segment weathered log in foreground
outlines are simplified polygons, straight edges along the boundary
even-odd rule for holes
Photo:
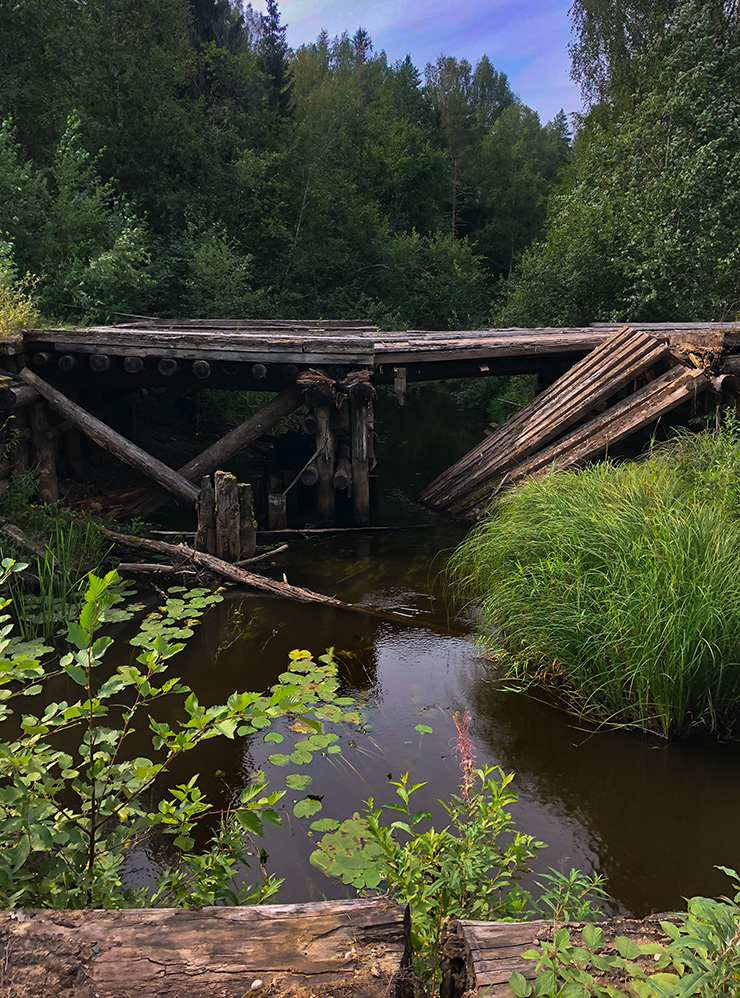
[[[18,376],[33,388],[56,410],[95,442],[128,464],[156,481],[174,495],[192,504],[196,501],[198,490],[194,485],[160,461],[145,452],[73,402],[62,393],[29,370],[25,367]]]
[[[16,911],[0,913],[0,993],[7,998],[241,998],[245,995],[305,998],[309,995],[354,998],[412,998],[413,988],[409,967],[408,920],[402,907],[385,899],[248,907],[103,911]]]
[[[523,959],[521,954],[545,941],[551,942],[555,930],[563,925],[569,930],[572,945],[582,945],[583,922],[554,923],[550,920],[536,920],[525,922],[509,922],[461,920],[451,920],[443,930],[442,947],[442,975],[440,998],[513,998],[514,994],[508,983],[515,970],[529,980],[536,978],[537,960]],[[660,920],[675,920],[675,915],[653,915],[641,920],[611,918],[598,924],[604,930],[607,946],[611,946],[616,936],[625,936],[636,942],[668,943],[668,938],[660,927]],[[599,983],[617,985],[621,983],[617,976],[605,976]],[[642,959],[648,973],[655,967],[651,956]]]

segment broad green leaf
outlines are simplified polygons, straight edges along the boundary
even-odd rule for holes
[[[532,994],[533,990],[531,985],[527,979],[520,973],[515,971],[511,976],[509,980],[509,984],[516,998],[529,998]]]
[[[422,733],[433,733],[433,729],[431,726],[421,723],[415,725],[415,731]]]
[[[292,789],[299,790],[303,789],[312,782],[312,777],[307,774],[289,774],[285,780],[286,784]]]
[[[268,757],[268,761],[277,766],[283,766],[288,765],[291,760],[290,756],[283,754],[272,754]]]
[[[300,818],[309,817],[321,810],[322,806],[321,801],[311,797],[307,797],[295,803],[293,808],[293,812],[295,816]]]
[[[640,955],[640,949],[636,942],[624,936],[616,936],[614,943],[619,953],[624,959],[631,960],[637,959]]]
[[[236,813],[237,819],[245,830],[252,833],[260,836],[264,836],[264,830],[261,818],[256,812],[245,809],[239,809]]]

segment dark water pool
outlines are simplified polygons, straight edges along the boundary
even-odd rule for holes
[[[705,747],[684,743],[665,747],[634,733],[585,731],[565,713],[536,697],[503,692],[490,664],[480,657],[463,623],[450,619],[438,576],[447,553],[463,537],[465,526],[446,523],[420,510],[410,498],[421,485],[467,447],[477,428],[456,424],[454,407],[446,397],[423,393],[400,411],[389,404],[380,414],[380,459],[376,521],[413,528],[385,534],[354,534],[294,541],[269,569],[293,583],[338,596],[343,601],[394,610],[408,616],[409,624],[389,623],[361,614],[256,597],[230,596],[205,619],[179,661],[183,676],[206,698],[219,702],[235,689],[264,689],[284,670],[291,648],[307,648],[316,654],[334,646],[346,684],[362,702],[367,733],[342,733],[343,755],[314,759],[311,791],[324,795],[322,816],[343,818],[369,798],[391,800],[386,776],[410,770],[416,781],[428,781],[419,798],[420,808],[456,789],[459,774],[449,711],[469,710],[480,763],[498,764],[515,774],[519,801],[514,810],[518,826],[549,844],[540,857],[540,869],[563,864],[601,872],[607,879],[615,911],[636,915],[678,907],[686,895],[724,892],[727,881],[712,865],[740,866],[740,746]],[[310,866],[308,822],[293,819],[282,829],[269,829],[270,869],[287,879],[279,900],[294,901],[341,896],[344,890]],[[218,799],[275,750],[254,737],[242,743],[212,742],[198,761],[203,786]],[[414,726],[421,722],[434,730],[420,735]]]

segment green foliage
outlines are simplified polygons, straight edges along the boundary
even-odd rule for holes
[[[701,897],[690,898],[686,914],[674,920],[661,922],[661,927],[670,940],[668,944],[638,943],[624,936],[616,936],[614,944],[607,947],[603,930],[595,925],[584,925],[581,945],[572,944],[570,932],[564,926],[556,930],[553,942],[525,952],[524,958],[537,961],[538,976],[531,985],[520,972],[513,974],[509,984],[517,998],[535,995],[562,998],[630,998],[687,998],[698,995],[708,998],[734,998],[740,994],[740,885],[735,871],[721,867],[731,878],[738,891],[733,898],[723,897],[717,900]]]
[[[338,684],[330,654],[315,663],[307,652],[293,652],[290,668],[267,694],[233,693],[223,705],[203,707],[191,689],[169,673],[169,660],[181,650],[197,619],[219,596],[204,590],[171,589],[165,604],[145,620],[131,643],[137,658],[113,669],[102,666],[113,639],[100,632],[107,621],[130,616],[132,607],[121,609],[116,572],[101,577],[90,574],[79,618],[68,626],[69,652],[45,665],[12,637],[8,614],[0,622],[0,716],[7,734],[0,744],[0,903],[6,907],[104,907],[259,902],[272,896],[280,884],[264,870],[265,853],[253,845],[253,836],[262,836],[264,822],[280,823],[276,806],[287,791],[267,789],[264,773],[257,773],[225,810],[217,812],[198,789],[197,775],[176,786],[166,786],[167,772],[180,757],[210,738],[255,736],[287,716],[312,732],[294,746],[290,759],[299,764],[310,761],[313,753],[333,744],[337,736],[323,732],[323,721],[355,720],[348,699],[337,695]],[[137,845],[155,836],[167,843],[168,864],[151,889],[128,887],[125,876],[126,858]],[[150,731],[152,757],[132,757],[126,750],[137,725]],[[234,886],[233,875],[256,852],[263,872],[253,885]],[[80,689],[79,699],[54,700],[59,675]],[[173,722],[157,719],[158,707],[163,700],[177,700],[179,717]],[[196,831],[204,824],[217,827],[204,851],[195,849]],[[294,802],[294,814],[312,814],[321,804],[309,795]],[[12,702],[20,697],[22,713],[8,730]],[[7,559],[3,564],[4,579],[22,567]],[[28,710],[31,698],[40,697],[43,705],[35,715]]]
[[[19,278],[13,262],[11,246],[0,239],[0,342],[17,338],[23,329],[38,324],[39,318],[34,305],[34,291],[38,282],[28,274]]]
[[[328,875],[362,891],[382,887],[401,903],[409,903],[411,910],[411,936],[418,974],[432,981],[432,993],[438,969],[442,926],[450,918],[495,919],[526,919],[546,909],[572,913],[579,918],[591,918],[600,914],[587,896],[604,897],[599,877],[590,878],[573,871],[566,877],[553,870],[544,877],[543,898],[536,902],[519,881],[543,843],[516,829],[508,809],[518,799],[510,786],[514,778],[497,767],[474,768],[468,716],[455,717],[462,774],[460,794],[440,803],[450,824],[437,830],[428,811],[414,808],[411,798],[425,783],[412,784],[407,772],[398,780],[390,780],[398,800],[377,808],[371,797],[362,814],[328,825],[325,818],[311,826],[316,830],[326,830],[310,861]],[[417,725],[417,731],[432,731],[427,725]]]
[[[640,63],[640,88],[626,90],[628,98],[594,108],[580,131],[562,184],[550,196],[545,239],[525,251],[516,277],[494,310],[493,321],[500,324],[557,325],[617,320],[723,319],[733,317],[740,307],[736,260],[737,232],[740,225],[740,105],[737,100],[740,32],[731,8],[699,0],[677,3],[627,5],[635,19],[636,49],[647,49],[644,58],[622,53],[632,69]],[[599,11],[607,25],[616,5],[590,0],[575,6]],[[666,25],[665,8],[676,8]]]
[[[740,466],[735,425],[714,433],[681,437],[637,462],[616,466],[607,462],[576,472],[560,472],[534,479],[499,499],[493,512],[472,532],[451,559],[450,571],[460,594],[480,608],[479,634],[487,645],[496,649],[510,676],[554,683],[583,714],[616,724],[633,723],[668,736],[694,729],[733,730],[740,702],[740,673],[737,652],[740,642]]]

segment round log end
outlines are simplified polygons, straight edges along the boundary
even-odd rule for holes
[[[126,373],[133,374],[140,372],[144,367],[144,361],[141,357],[135,356],[128,356],[124,358],[123,367]]]
[[[208,361],[200,359],[193,362],[192,371],[194,376],[199,379],[205,379],[209,377],[211,373],[211,368]]]
[[[295,365],[289,364],[282,367],[282,376],[285,381],[290,383],[294,383],[298,377],[299,371]]]
[[[58,368],[62,371],[66,372],[75,369],[79,364],[79,358],[73,354],[63,354],[58,361]]]
[[[112,364],[111,358],[107,355],[101,354],[94,354],[90,356],[89,361],[90,368],[97,373],[105,372],[111,368]]]
[[[178,361],[173,358],[161,358],[157,363],[157,369],[160,374],[165,377],[170,377],[177,373],[178,369]]]
[[[251,370],[252,376],[256,379],[260,380],[265,378],[267,374],[267,367],[261,363],[256,363],[252,365]],[[294,368],[296,371],[295,377],[285,380],[294,380],[297,376],[297,369]]]

